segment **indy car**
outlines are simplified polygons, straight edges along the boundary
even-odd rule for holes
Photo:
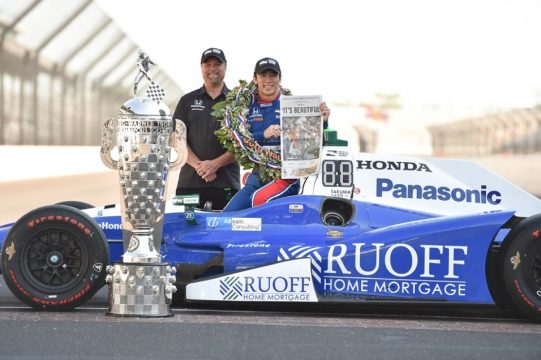
[[[354,153],[341,141],[329,136],[323,147],[319,173],[304,179],[300,194],[276,200],[261,206],[234,212],[206,211],[195,206],[197,198],[187,196],[168,200],[163,222],[161,253],[164,260],[177,268],[175,299],[186,303],[276,303],[301,305],[305,303],[355,303],[361,306],[373,303],[480,304],[495,304],[502,307],[513,306],[528,318],[541,320],[541,201],[525,191],[472,162],[434,158],[363,153]],[[14,295],[25,304],[36,309],[55,311],[72,309],[88,300],[104,285],[107,264],[120,261],[123,251],[123,237],[120,206],[89,207],[75,201],[34,209],[13,223],[0,227],[1,267],[5,282]]]

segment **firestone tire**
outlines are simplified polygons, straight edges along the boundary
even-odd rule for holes
[[[54,205],[62,205],[72,207],[81,210],[92,208],[94,208],[94,206],[88,203],[79,201],[64,201],[62,202],[57,203]]]
[[[14,224],[4,241],[1,256],[1,260],[5,282],[15,296],[27,305],[39,310],[60,311],[72,309],[82,304],[92,297],[105,283],[106,267],[109,263],[109,249],[104,233],[90,216],[75,208],[61,205],[53,205],[36,209],[26,214]]]
[[[504,244],[503,269],[504,280],[506,288],[517,309],[521,311],[526,317],[535,319],[541,322],[541,214],[526,219],[519,223],[510,233]]]

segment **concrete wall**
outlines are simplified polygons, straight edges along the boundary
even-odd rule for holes
[[[0,146],[0,182],[41,178],[48,177],[113,171],[104,166],[100,159],[100,149],[96,146]],[[541,154],[526,154],[522,155],[497,155],[486,157],[466,158],[478,163],[534,195],[541,196]]]

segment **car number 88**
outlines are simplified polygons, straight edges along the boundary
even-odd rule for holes
[[[326,160],[322,162],[323,176],[323,185],[326,186],[344,187],[348,187],[352,186],[353,182],[353,166],[351,161],[345,160]]]

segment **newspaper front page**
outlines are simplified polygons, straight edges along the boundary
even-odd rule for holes
[[[319,172],[320,161],[322,146],[322,140],[323,122],[319,106],[322,97],[317,95],[315,96],[281,96],[281,158],[282,162],[281,177],[285,179],[294,179],[306,177]]]

